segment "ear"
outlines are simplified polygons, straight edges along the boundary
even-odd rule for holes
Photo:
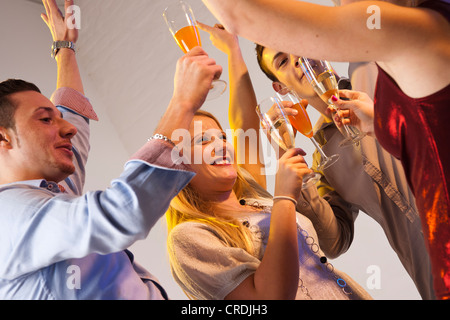
[[[6,129],[2,127],[0,127],[0,148],[4,148],[11,149],[12,147],[11,142],[11,138]]]
[[[273,82],[272,85],[273,89],[277,92],[281,91],[282,89],[283,88],[287,86],[282,83],[277,81],[275,82]]]

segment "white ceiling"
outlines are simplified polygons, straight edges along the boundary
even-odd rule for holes
[[[81,10],[81,27],[77,44],[77,56],[83,78],[89,80],[89,87],[86,87],[86,95],[90,97],[90,88],[94,88],[100,99],[95,102],[94,108],[104,107],[125,148],[129,154],[133,154],[152,133],[167,106],[171,96],[176,62],[183,54],[171,36],[162,17],[162,13],[167,4],[176,0],[74,0]],[[270,81],[262,74],[256,61],[253,43],[244,39],[240,39],[241,46],[253,83],[258,99],[265,98],[273,93]],[[219,98],[208,102],[202,108],[213,113],[221,122],[224,127],[228,127],[227,115],[229,90]],[[203,48],[224,68],[222,79],[228,82],[227,65],[227,56],[212,45],[206,32],[201,31]],[[213,26],[217,21],[200,0],[187,0],[193,9],[197,20]],[[320,115],[311,107],[310,116],[313,122]],[[331,0],[309,0],[316,3],[331,4]],[[64,10],[64,0],[56,0],[63,12]],[[43,7],[41,0],[21,0],[37,3]]]
[[[76,0],[75,4],[81,8],[81,27],[77,44],[77,58],[84,77],[88,76],[108,114],[128,152],[133,153],[152,132],[168,104],[172,93],[174,72],[177,59],[182,56],[182,51],[177,47],[162,18],[162,12],[170,1],[166,0],[132,0],[128,1],[118,0],[99,1],[89,0]],[[202,31],[203,48],[225,68],[222,78],[227,81],[226,62],[226,55],[212,46],[208,35]],[[189,0],[198,21],[213,25],[217,22],[200,0]],[[228,92],[220,98],[209,103],[205,108],[217,115],[221,119],[227,120],[226,115]],[[64,12],[64,0],[57,1]],[[41,0],[25,0],[37,3],[42,4]],[[251,51],[254,45],[250,44]],[[89,96],[89,90],[85,93]]]

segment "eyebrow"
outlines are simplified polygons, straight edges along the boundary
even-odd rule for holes
[[[41,111],[49,112],[53,114],[55,113],[55,110],[53,108],[41,106],[42,107],[38,107],[33,113],[35,114]],[[61,111],[60,113],[60,117],[63,118],[63,115]]]
[[[281,56],[285,54],[284,52],[279,52],[275,54],[272,60],[272,64],[275,68],[276,66],[274,64],[277,59]]]

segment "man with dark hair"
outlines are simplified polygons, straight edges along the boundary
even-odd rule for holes
[[[343,137],[331,119],[327,109],[327,104],[316,94],[303,73],[298,61],[298,56],[274,50],[256,44],[256,55],[260,68],[272,82],[273,89],[277,91],[284,86],[291,87],[303,98],[308,100],[310,105],[320,112],[321,116],[314,128],[314,137],[321,145],[326,154],[339,154],[340,158],[338,162],[323,171],[321,180],[317,186],[319,192],[330,204],[346,202],[349,209],[348,213],[340,217],[351,217],[355,220],[360,210],[367,214],[380,224],[384,231],[391,246],[398,256],[402,264],[414,282],[423,299],[434,299],[430,260],[424,242],[420,220],[412,193],[408,185],[401,163],[383,149],[374,137],[366,136],[357,146],[343,148],[338,146]],[[353,94],[367,95],[365,93],[346,90],[340,90],[341,97],[349,97]],[[314,161],[312,168],[317,169],[320,159],[320,154],[316,151],[313,157]],[[340,82],[340,89],[349,89],[348,82]]]
[[[9,79],[9,80],[2,82],[0,86],[0,127],[9,128],[14,128],[14,113],[17,107],[17,105],[10,99],[10,95],[14,93],[22,92],[27,91],[33,91],[41,93],[40,89],[35,85],[31,83],[22,80],[14,79]]]
[[[188,165],[172,163],[171,156],[174,144],[169,138],[175,129],[188,129],[194,114],[203,104],[213,79],[220,77],[221,67],[214,64],[201,48],[195,48],[179,60],[176,70],[174,92],[170,103],[153,136],[125,165],[123,173],[104,191],[83,192],[86,163],[89,151],[89,122],[98,118],[84,93],[73,46],[78,36],[76,29],[68,29],[54,0],[43,0],[47,12],[43,17],[53,36],[54,46],[64,46],[54,53],[58,68],[57,89],[49,101],[35,86],[21,80],[8,80],[0,84],[0,108],[2,116],[0,128],[0,299],[167,299],[167,294],[150,273],[138,265],[127,248],[138,240],[145,238],[152,227],[165,213],[171,200],[195,175]],[[73,0],[67,0],[66,9],[73,4]]]

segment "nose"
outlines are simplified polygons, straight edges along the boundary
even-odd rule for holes
[[[74,125],[67,121],[63,119],[61,119],[61,123],[60,130],[61,136],[67,138],[71,139],[72,138],[77,134],[77,129]]]
[[[214,154],[217,156],[222,156],[226,155],[227,149],[227,147],[226,142],[219,138],[215,138],[214,141]]]
[[[295,68],[300,68],[299,58],[300,58],[299,56],[295,55],[291,55],[291,57],[290,57],[293,64]]]

